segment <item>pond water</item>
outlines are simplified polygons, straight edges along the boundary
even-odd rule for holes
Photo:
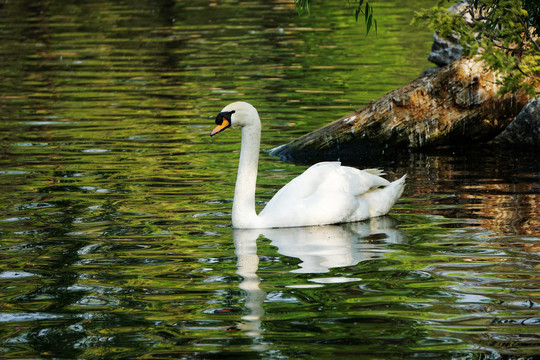
[[[214,116],[229,102],[243,99],[257,106],[263,121],[263,150],[269,150],[348,113],[415,78],[426,67],[432,35],[426,30],[408,26],[414,10],[435,4],[430,0],[374,2],[379,31],[366,37],[363,23],[356,24],[346,1],[326,0],[309,18],[297,17],[292,0],[216,1],[89,0],[85,1],[27,1],[0,1],[0,358],[32,358],[327,359],[331,358],[532,359],[540,353],[540,167],[538,154],[471,150],[406,154],[390,159],[366,159],[360,154],[353,166],[382,166],[391,180],[408,173],[406,191],[389,216],[349,225],[255,231],[232,230],[230,219],[240,135],[232,130],[210,139]],[[303,171],[307,165],[285,163],[262,152],[257,195],[259,208],[283,184]]]

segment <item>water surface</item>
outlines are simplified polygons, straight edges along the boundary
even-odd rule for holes
[[[363,24],[356,24],[344,1],[328,1],[309,18],[298,18],[290,1],[36,1],[0,2],[0,358],[62,358],[307,359],[348,358],[525,359],[540,353],[539,162],[536,153],[498,153],[494,150],[403,154],[398,158],[374,159],[359,155],[354,167],[382,166],[391,180],[408,173],[407,190],[389,216],[362,223],[335,226],[251,231],[231,230],[230,216],[240,136],[231,130],[210,139],[214,116],[230,101],[252,101],[263,117],[263,151],[321,126],[414,79],[426,67],[431,33],[408,25],[414,9],[433,5],[433,1],[394,1],[377,4],[378,34],[366,37]],[[259,209],[286,182],[307,168],[270,157],[262,151],[257,196]]]

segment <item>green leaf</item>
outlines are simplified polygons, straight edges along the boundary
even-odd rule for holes
[[[369,2],[366,2],[365,9],[365,20],[367,24],[367,22],[369,11]]]
[[[368,17],[366,25],[366,36],[368,35],[372,25],[373,13],[370,13],[370,15]]]

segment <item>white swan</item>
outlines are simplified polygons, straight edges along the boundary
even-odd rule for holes
[[[216,126],[210,135],[212,136],[230,127],[241,128],[242,138],[239,164],[232,211],[232,224],[234,228],[266,228],[323,225],[358,221],[387,214],[402,193],[404,186],[405,176],[391,183],[378,175],[383,175],[381,171],[371,169],[362,171],[351,167],[341,166],[340,162],[323,162],[313,165],[278,191],[257,216],[255,208],[255,195],[260,144],[261,124],[258,113],[253,106],[245,102],[236,102],[226,106],[216,117]]]

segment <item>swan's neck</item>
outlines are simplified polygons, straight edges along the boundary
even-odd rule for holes
[[[261,127],[260,120],[242,128],[242,138],[239,163],[232,213],[232,223],[234,228],[250,228],[257,227],[258,219],[255,208],[255,194],[257,177]]]

